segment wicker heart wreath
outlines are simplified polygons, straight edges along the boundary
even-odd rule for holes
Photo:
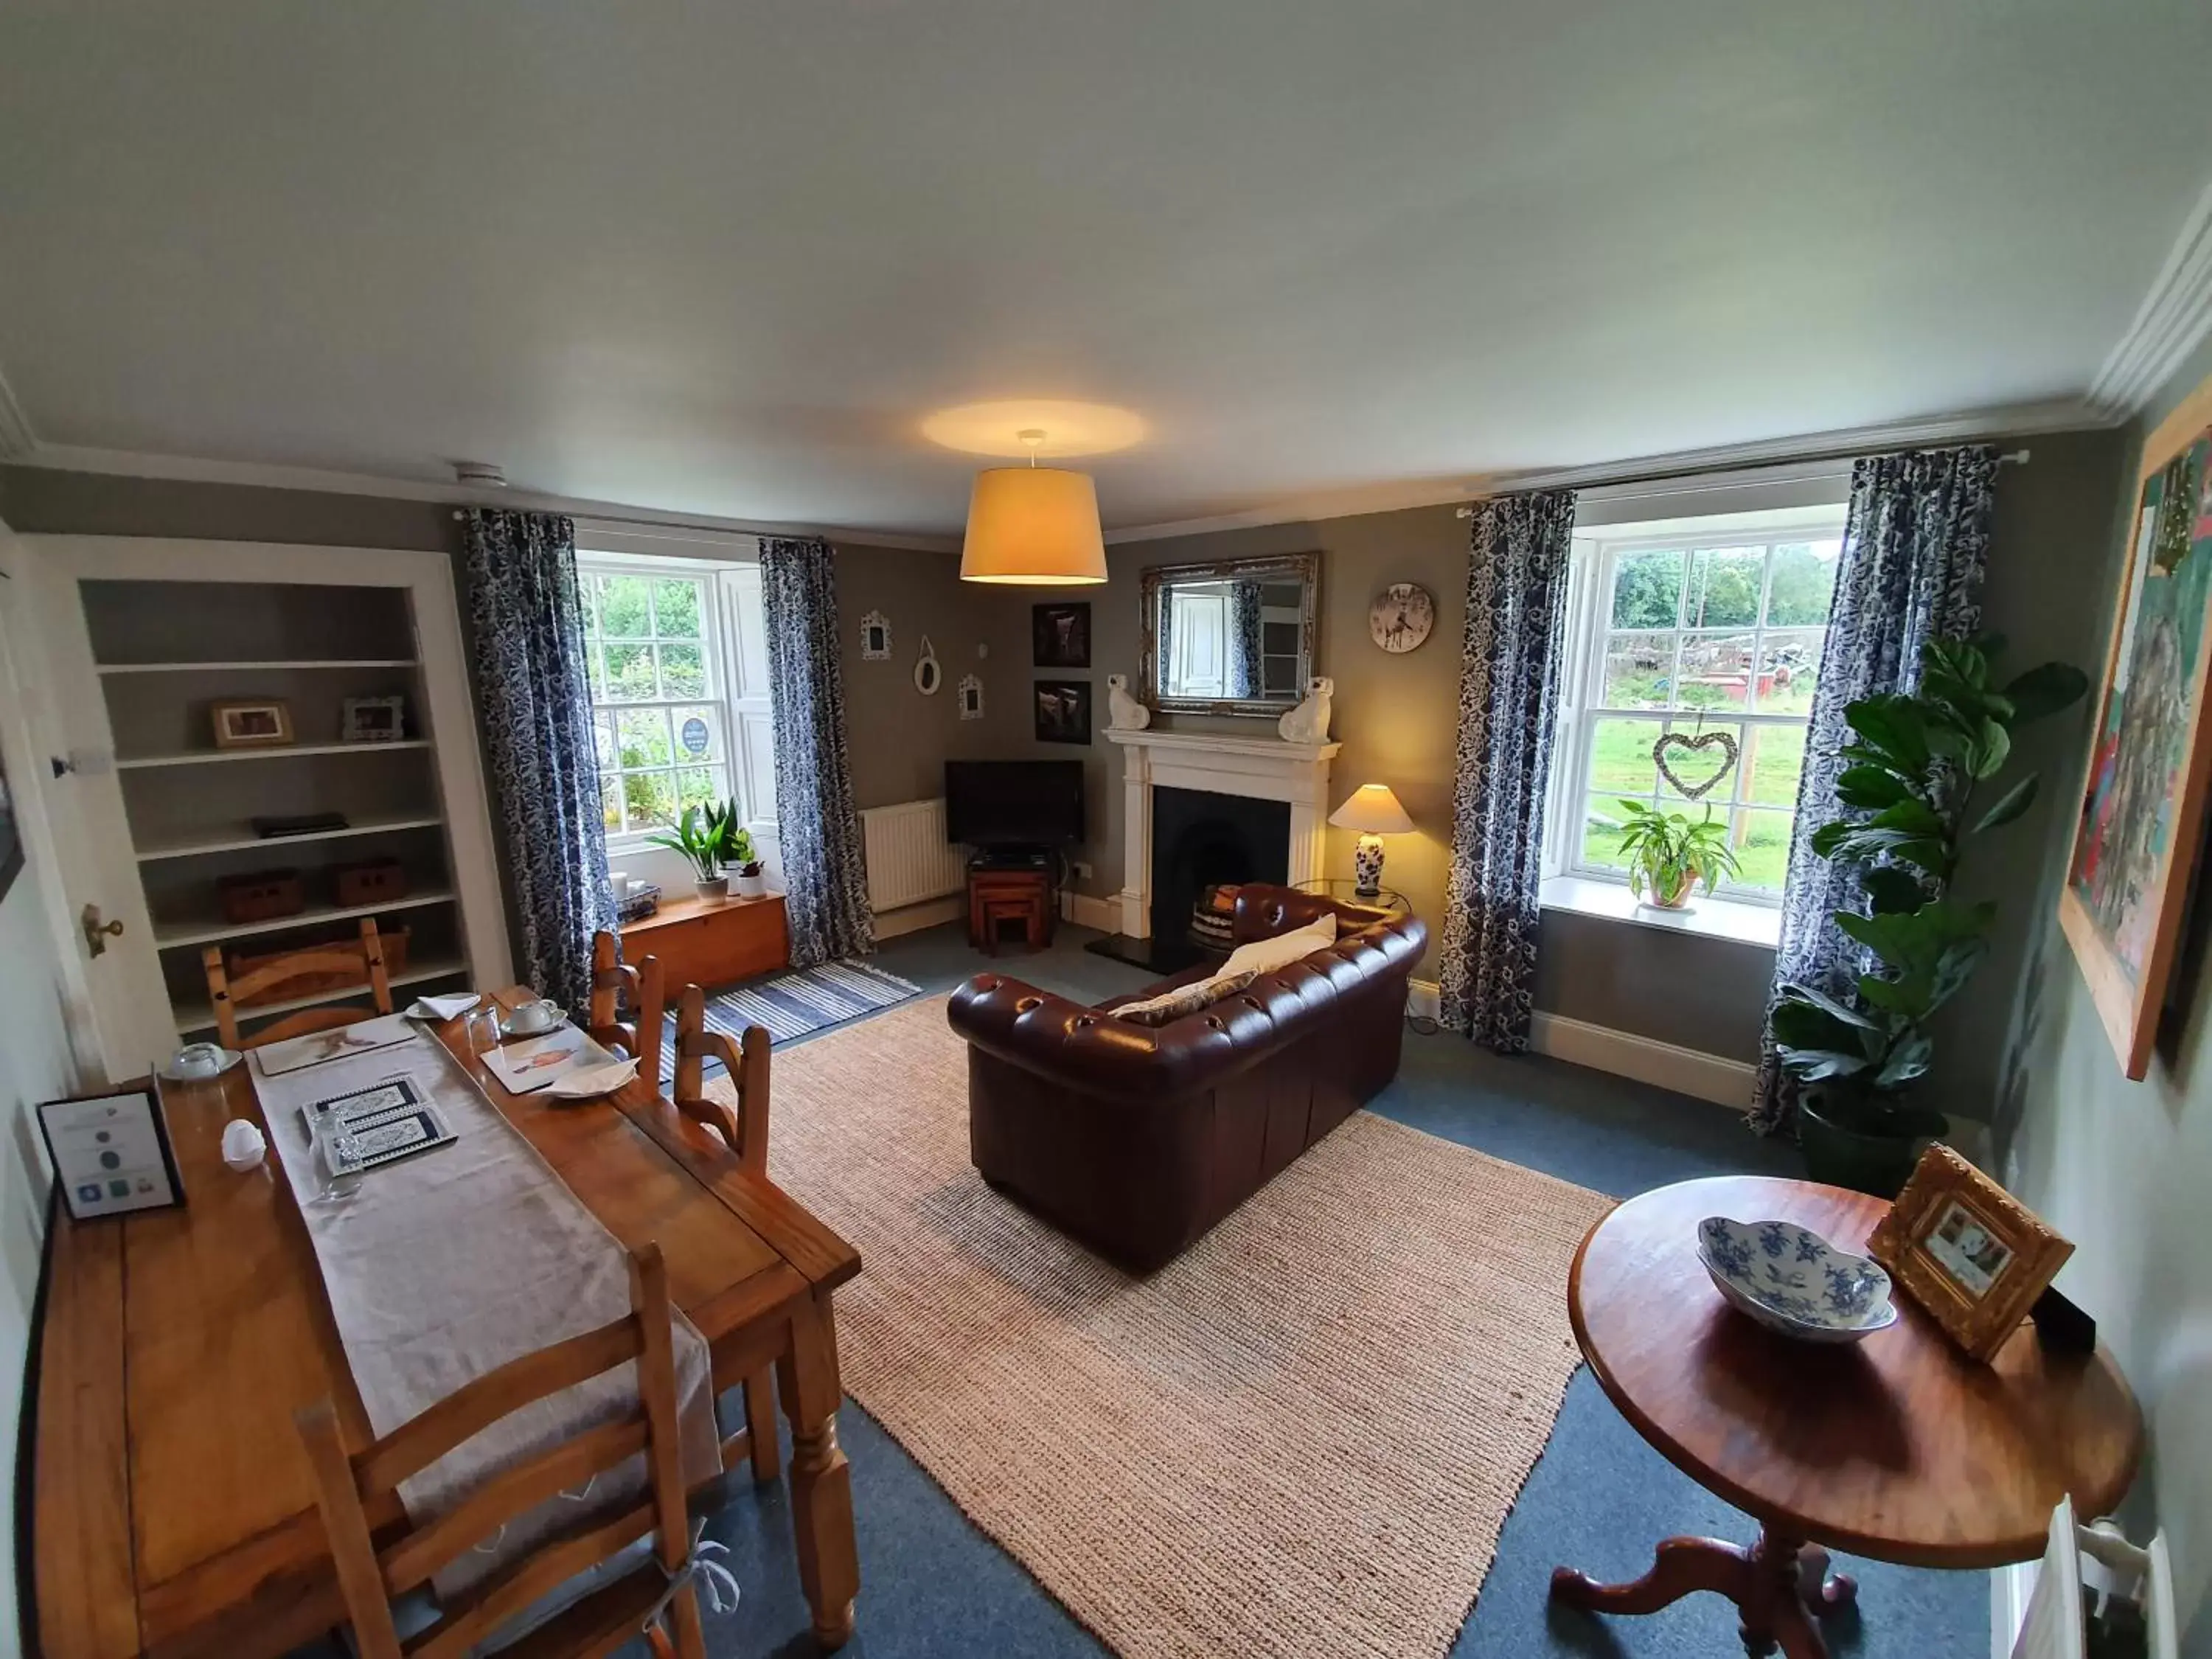
[[[1739,751],[1735,738],[1726,732],[1717,731],[1692,737],[1669,732],[1656,740],[1651,751],[1656,769],[1685,799],[1696,801],[1725,781],[1736,765]],[[1671,744],[1693,753],[1709,748],[1717,748],[1721,751],[1722,763],[1711,777],[1693,787],[1683,781],[1668,763],[1667,751]]]

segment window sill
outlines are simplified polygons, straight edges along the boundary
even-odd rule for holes
[[[1710,896],[1700,897],[1688,911],[1671,911],[1639,902],[1626,884],[1563,874],[1544,879],[1540,889],[1540,902],[1546,909],[1558,909],[1659,930],[1719,939],[1771,951],[1778,946],[1781,915],[1779,908]]]

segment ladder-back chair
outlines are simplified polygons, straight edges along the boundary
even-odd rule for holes
[[[515,1359],[479,1377],[359,1452],[346,1451],[333,1403],[326,1399],[295,1414],[313,1474],[317,1499],[362,1659],[459,1659],[556,1589],[649,1534],[654,1551],[638,1567],[565,1607],[503,1653],[534,1659],[605,1655],[644,1631],[660,1658],[704,1659],[680,1455],[678,1395],[666,1271],[657,1244],[631,1255],[632,1312],[617,1321]],[[627,1417],[588,1429],[489,1480],[446,1514],[376,1548],[366,1507],[489,1425],[517,1411],[634,1359],[641,1402]],[[518,1516],[642,1454],[647,1456],[649,1493],[623,1516],[580,1523],[463,1595],[403,1647],[391,1605]]]
[[[586,1025],[586,1033],[601,1044],[631,1054],[639,1060],[639,1075],[655,1093],[659,1092],[665,1011],[664,974],[657,956],[645,955],[635,967],[621,963],[617,937],[602,929],[594,934],[591,990]],[[625,1006],[636,1016],[629,1022],[622,1018]]]
[[[346,1026],[394,1012],[380,938],[374,918],[361,919],[357,945],[322,944],[284,953],[234,979],[228,973],[220,945],[209,945],[202,954],[216,1030],[224,1048],[243,1050],[318,1031]],[[237,1027],[240,1012],[252,1016],[252,1000],[307,976],[351,975],[332,995],[365,989],[372,995],[374,1008],[331,1007],[305,1009],[274,1022],[242,1038]]]

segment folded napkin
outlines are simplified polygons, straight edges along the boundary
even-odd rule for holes
[[[637,1076],[639,1061],[634,1057],[569,1073],[547,1086],[542,1093],[550,1098],[580,1100],[597,1098],[615,1092]]]
[[[472,991],[420,998],[406,1012],[414,1018],[443,1021],[455,1018],[476,1006],[481,1000],[480,994]]]

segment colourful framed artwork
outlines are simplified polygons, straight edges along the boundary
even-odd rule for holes
[[[2212,608],[2212,380],[2206,381],[2146,441],[2126,564],[2067,879],[2059,899],[2060,921],[2127,1077],[2144,1076],[2178,950],[2212,774],[2212,726],[2204,718],[2212,653],[2206,649]]]

